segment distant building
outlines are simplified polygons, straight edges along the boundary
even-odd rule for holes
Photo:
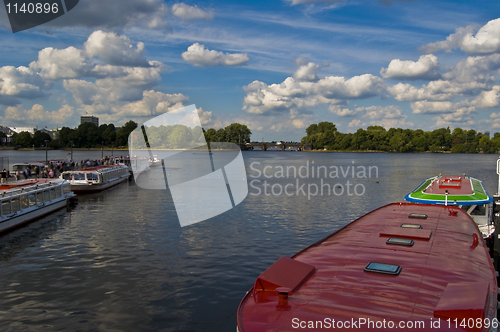
[[[54,134],[55,130],[50,130],[42,128],[42,129],[39,130],[40,132],[47,133],[53,141],[54,137]]]
[[[29,134],[34,135],[34,133],[36,129],[33,127],[9,127],[11,130],[17,133],[26,132],[31,133]]]
[[[95,124],[98,128],[99,126],[99,121],[98,117],[90,116],[81,116],[81,124],[88,122]]]
[[[489,138],[490,138],[490,132],[489,131],[485,131],[484,134],[486,136]]]
[[[0,132],[4,133],[7,137],[10,137],[16,132],[14,131],[10,128],[8,127],[0,126]]]

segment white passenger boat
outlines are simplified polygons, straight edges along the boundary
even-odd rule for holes
[[[58,179],[38,179],[36,180],[16,181],[0,186],[0,232],[3,232],[43,216],[66,206],[75,200],[75,194],[70,191],[70,184],[66,181]]]
[[[76,193],[85,193],[96,192],[104,190],[129,179],[130,175],[128,167],[124,165],[112,165],[108,166],[101,166],[91,167],[79,170],[66,171],[61,174],[61,179],[67,180],[71,185],[71,190]]]

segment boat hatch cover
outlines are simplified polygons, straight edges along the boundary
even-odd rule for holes
[[[425,214],[412,213],[408,215],[409,218],[426,219],[429,217]]]
[[[385,242],[388,244],[399,245],[408,246],[412,246],[414,245],[414,241],[412,239],[396,238],[390,238]]]
[[[422,225],[414,224],[400,224],[402,225],[398,227],[405,228],[421,229],[422,227]]]
[[[293,292],[297,289],[308,279],[315,273],[315,267],[311,265],[283,256],[261,274],[256,280],[254,288],[254,292],[269,291],[274,291],[280,287],[285,287],[290,288]]]
[[[485,319],[485,312],[488,305],[489,282],[485,281],[481,281],[479,282],[470,282],[448,283],[434,311],[434,316],[439,318],[450,319],[458,319],[458,321],[473,319]]]
[[[383,231],[379,232],[380,236],[388,236],[392,237],[393,236],[398,237],[418,239],[427,240],[431,239],[432,231],[428,229],[415,229],[411,228],[391,227],[386,227]]]
[[[402,223],[400,227],[403,228],[420,229],[422,229],[422,226],[418,224],[410,224],[404,223],[403,225]]]
[[[369,272],[381,273],[383,274],[398,275],[401,271],[402,270],[401,266],[392,264],[381,263],[375,262],[370,262],[364,269],[364,271]]]

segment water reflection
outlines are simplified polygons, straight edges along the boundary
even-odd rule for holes
[[[267,166],[301,166],[314,160],[315,165],[336,166],[362,165],[379,167],[378,178],[349,179],[365,186],[365,195],[341,196],[316,195],[309,200],[303,195],[250,195],[256,191],[249,187],[249,195],[240,205],[218,216],[191,226],[180,228],[171,195],[166,191],[141,189],[132,182],[121,184],[101,193],[81,196],[77,207],[69,212],[63,210],[28,226],[0,237],[0,330],[5,331],[74,330],[93,331],[234,331],[235,313],[240,300],[259,274],[283,254],[289,256],[363,214],[390,202],[399,201],[425,179],[438,174],[467,174],[483,180],[490,193],[496,192],[496,156],[482,155],[317,153],[244,152],[245,165],[251,182],[256,172],[250,169],[251,162],[259,162],[262,169]],[[283,186],[296,179],[258,177]],[[301,179],[306,184],[320,184],[320,178]],[[346,179],[332,179],[332,184],[343,183]]]

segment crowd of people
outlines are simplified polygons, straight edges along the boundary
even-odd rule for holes
[[[105,156],[105,158],[93,160],[89,159],[83,160],[79,163],[72,160],[68,161],[60,160],[62,161],[49,161],[45,163],[38,163],[18,165],[15,169],[13,174],[9,171],[4,169],[0,173],[1,183],[5,183],[10,178],[15,178],[16,180],[20,180],[36,178],[58,178],[62,172],[69,170],[75,170],[104,165],[115,165],[115,157]]]

